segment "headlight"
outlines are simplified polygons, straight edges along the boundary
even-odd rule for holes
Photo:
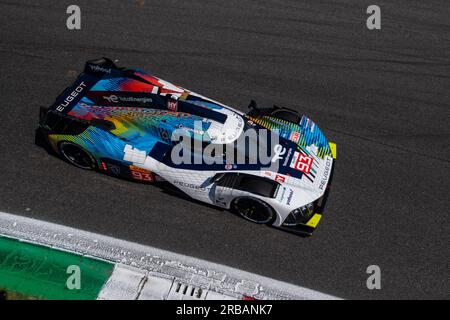
[[[288,226],[293,226],[297,225],[301,223],[306,223],[311,217],[314,213],[314,205],[313,203],[309,203],[309,204],[293,210],[284,221],[283,225]]]

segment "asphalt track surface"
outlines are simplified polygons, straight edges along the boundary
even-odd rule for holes
[[[0,210],[71,226],[224,264],[346,298],[450,298],[450,225],[449,210],[450,168],[450,8],[447,1],[377,1],[382,10],[382,30],[370,31],[365,26],[369,1],[243,1],[156,2],[142,1],[76,1],[82,11],[82,30],[67,31],[66,22],[68,1],[0,1],[0,98],[1,104],[0,146]],[[139,68],[207,96],[244,110],[252,97],[261,105],[279,104],[294,108],[310,116],[338,146],[338,160],[327,210],[316,233],[307,239],[247,222],[229,213],[171,195],[153,186],[143,185],[77,169],[50,155],[34,144],[34,130],[37,126],[39,105],[49,105],[83,67],[85,60],[102,56],[118,59],[120,65]],[[366,268],[373,264],[380,265],[382,290],[366,289]]]

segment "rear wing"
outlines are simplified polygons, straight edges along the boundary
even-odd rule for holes
[[[55,113],[59,116],[69,116],[70,111],[85,97],[89,98],[93,105],[106,107],[110,106],[131,107],[147,108],[186,113],[197,116],[210,119],[223,124],[227,121],[228,115],[198,104],[198,100],[203,101],[203,97],[193,96],[186,100],[190,93],[189,91],[183,91],[187,96],[180,100],[174,93],[180,94],[180,90],[185,90],[165,81],[149,75],[147,78],[138,73],[136,69],[128,69],[116,66],[112,60],[105,58],[92,60],[87,61],[84,69],[71,86],[67,87],[56,99],[54,103],[48,108],[41,108],[40,113],[40,124],[46,123],[47,114]],[[114,90],[118,82],[124,82],[127,88],[123,90]],[[103,80],[112,80],[106,81],[97,89],[93,87]],[[122,81],[124,79],[129,80],[129,83]],[[206,100],[207,104],[212,101]],[[135,91],[132,86],[136,86]],[[174,88],[178,89],[172,92]]]
[[[56,99],[55,102],[47,109],[66,114],[74,107],[95,84],[106,75],[110,75],[117,72],[120,72],[121,69],[116,66],[110,59],[104,58],[92,60],[86,62],[84,70],[77,78],[73,84],[65,89]]]

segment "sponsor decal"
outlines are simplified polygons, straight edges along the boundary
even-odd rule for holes
[[[107,100],[108,102],[117,103],[118,101],[118,97],[115,95],[111,95],[109,96],[103,96],[103,99]]]
[[[282,183],[286,182],[285,181],[285,177],[280,175],[276,175],[275,177],[275,181]]]
[[[226,164],[225,167],[226,170],[231,170],[233,167],[233,165],[231,164]]]
[[[288,151],[287,155],[286,155],[284,163],[283,161],[283,166],[287,166],[288,162],[293,151],[292,152],[292,148],[291,147]]]
[[[63,112],[68,105],[86,88],[86,84],[83,82],[81,82],[71,93],[70,95],[66,97],[62,103],[56,107],[56,110],[59,112]]]
[[[110,68],[106,68],[96,65],[89,65],[89,67],[90,67],[92,71],[108,73],[108,74],[111,73],[111,69]]]
[[[289,196],[288,194],[286,204],[289,205],[291,204],[291,202],[293,195],[294,192],[293,189],[289,189]]]
[[[154,101],[151,98],[147,97],[127,97],[121,96],[111,95],[109,96],[103,96],[103,100],[104,99],[111,103],[125,102],[144,103],[142,104],[151,103]]]
[[[178,109],[178,102],[175,100],[170,100],[169,98],[167,105],[167,109],[171,111],[176,112]]]
[[[330,157],[327,157],[326,159],[324,172],[320,181],[319,188],[320,190],[324,191],[327,182],[330,174],[331,167],[332,161]]]
[[[121,173],[121,169],[119,165],[113,164],[107,164],[107,166],[110,172],[114,174],[115,175],[119,175]]]
[[[313,161],[313,158],[304,154],[303,154],[296,152],[296,153],[293,158],[293,167],[291,163],[291,165],[294,169],[302,172],[309,175]]]
[[[176,179],[173,183],[183,187],[192,189],[200,191],[206,191],[207,189],[207,188],[199,186],[199,185],[194,184],[181,181],[177,180]]]
[[[286,153],[286,148],[285,148],[279,144],[276,144],[274,147],[274,152],[275,154],[271,160],[272,163],[277,162],[275,161],[279,160],[283,158],[282,156]]]
[[[296,143],[299,141],[300,137],[300,132],[294,131],[292,132],[291,133],[289,139],[290,140]]]
[[[144,173],[151,173],[151,171],[145,169],[132,165],[129,166],[130,171],[134,171]]]
[[[282,203],[284,202],[288,205],[290,205],[292,200],[293,194],[294,193],[293,189],[288,189],[285,187],[284,186],[281,193],[280,200],[278,200]],[[286,194],[288,194],[287,196],[286,198]]]

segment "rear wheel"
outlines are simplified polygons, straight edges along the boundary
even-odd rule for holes
[[[69,142],[64,141],[59,144],[59,149],[60,153],[63,157],[66,160],[73,165],[79,168],[86,170],[90,170],[95,169],[96,165],[95,159],[93,158],[91,154],[76,144]]]
[[[262,224],[270,224],[274,221],[276,216],[274,211],[269,205],[262,201],[256,198],[246,197],[242,197],[234,200],[232,204],[232,209],[241,216],[247,220],[255,223]]]

